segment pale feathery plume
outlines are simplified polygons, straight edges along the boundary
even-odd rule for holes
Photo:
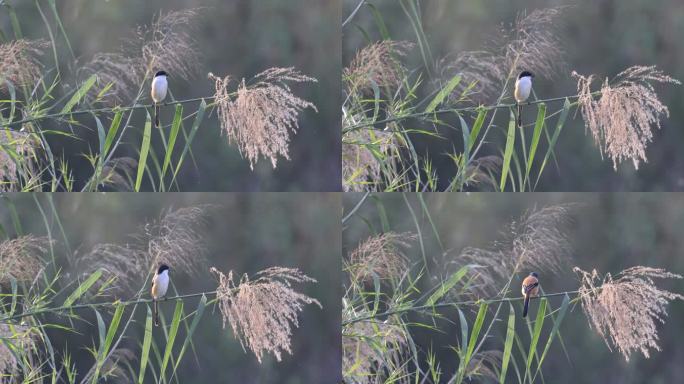
[[[348,90],[352,92],[359,92],[370,88],[374,85],[382,88],[386,87],[395,88],[399,86],[403,80],[404,74],[406,70],[400,60],[408,54],[414,46],[412,42],[402,41],[383,40],[369,45],[358,51],[350,63],[343,71],[343,77],[348,86]]]
[[[30,40],[20,39],[0,44],[0,80],[6,79],[16,86],[31,85],[35,83],[41,76],[41,71],[42,65],[38,59],[43,53],[48,44],[42,40]],[[0,81],[1,86],[5,86],[4,81]]]
[[[216,275],[219,282],[217,289],[217,298],[220,311],[222,315],[224,329],[229,322],[235,336],[244,348],[250,349],[261,364],[264,354],[271,353],[280,362],[283,351],[292,354],[291,346],[292,328],[299,326],[298,314],[302,311],[305,305],[314,304],[323,308],[317,300],[296,291],[291,287],[293,283],[317,282],[316,280],[305,275],[297,269],[278,267],[272,267],[257,273],[253,281],[245,273],[236,284],[231,270],[227,275],[213,267],[209,270]]]
[[[134,350],[127,348],[115,348],[102,363],[96,361],[80,382],[85,383],[92,381],[93,376],[97,370],[99,375],[99,380],[118,382],[130,382],[130,372],[127,368],[137,361],[138,355]]]
[[[467,165],[465,173],[465,186],[477,185],[487,183],[495,188],[498,186],[498,182],[494,176],[501,168],[503,161],[500,156],[492,155],[487,156],[483,156],[472,161]]]
[[[188,80],[198,74],[199,66],[197,44],[194,35],[194,28],[201,9],[195,8],[179,11],[171,11],[167,13],[160,13],[149,26],[138,27],[135,32],[135,37],[123,40],[124,46],[119,53],[98,53],[80,70],[86,77],[96,73],[98,77],[97,87],[93,87],[93,94],[97,96],[106,86],[110,87],[105,97],[114,102],[120,102],[127,98],[134,96],[143,80],[161,69],[168,72],[172,78]]]
[[[614,169],[624,160],[631,160],[637,170],[641,161],[647,162],[646,147],[653,137],[652,127],[660,128],[662,116],[669,117],[669,110],[659,99],[652,83],[662,83],[681,84],[679,81],[665,74],[654,66],[633,66],[618,74],[613,81],[605,80],[601,87],[599,96],[595,98],[591,88],[595,75],[586,77],[573,71],[572,76],[577,79],[578,103],[584,120],[603,157],[604,152],[613,161]]]
[[[6,240],[0,243],[0,284],[7,284],[12,278],[18,281],[33,281],[37,275],[44,268],[45,264],[43,258],[50,244],[50,240],[46,237],[40,237],[32,235],[25,235],[14,239]]]
[[[28,132],[7,130],[0,132],[0,191],[9,192],[21,190],[21,178],[19,174],[20,170],[30,172],[33,168],[36,162],[36,150],[40,145],[34,134]],[[24,166],[18,167],[19,162],[23,163]],[[21,159],[14,158],[15,156]]]
[[[21,356],[27,353],[34,353],[36,348],[35,335],[32,328],[18,324],[4,323],[0,323],[0,378],[6,374],[10,377],[18,372],[20,367],[16,357]]]
[[[610,350],[613,344],[628,362],[633,352],[641,352],[645,358],[649,358],[651,349],[660,351],[657,327],[658,323],[663,323],[667,313],[666,308],[671,300],[684,300],[684,296],[658,288],[653,279],[682,279],[681,275],[670,273],[663,269],[637,266],[622,271],[615,278],[609,273],[602,278],[597,271],[587,272],[577,267],[573,269],[580,277],[582,286],[578,289],[583,309],[591,326],[603,339]]]
[[[495,282],[505,282],[515,273],[534,271],[545,271],[551,273],[560,273],[571,259],[572,246],[565,232],[566,227],[570,220],[570,213],[572,205],[555,205],[532,211],[524,215],[520,220],[512,222],[504,235],[504,239],[496,242],[489,248],[466,247],[453,263],[458,267],[468,265],[478,269],[477,279],[473,285],[474,289],[486,294],[496,294],[502,287]]]
[[[348,269],[353,280],[360,282],[371,280],[376,276],[381,279],[397,279],[404,275],[408,269],[408,260],[404,253],[405,248],[410,247],[411,243],[417,239],[416,235],[412,233],[401,233],[388,232],[375,236],[369,237],[358,245],[356,249],[351,252],[348,262]]]
[[[401,325],[395,324],[392,317],[383,322],[372,319],[367,321],[354,322],[344,327],[342,334],[342,346],[343,352],[342,369],[346,382],[353,384],[369,384],[376,383],[384,374],[384,368],[392,367],[398,370],[404,369],[406,364],[402,360],[402,356],[408,347],[407,332]],[[404,375],[391,375],[396,378]]]
[[[298,97],[293,94],[288,83],[318,82],[313,78],[302,74],[293,68],[271,68],[256,75],[249,83],[244,79],[238,84],[236,93],[231,93],[228,88],[231,81],[229,76],[222,78],[209,73],[209,78],[214,82],[215,90],[214,98],[222,131],[227,136],[229,143],[235,143],[243,156],[247,158],[252,170],[261,156],[270,160],[275,169],[279,155],[289,160],[289,149],[290,135],[296,133],[299,128],[298,116],[306,107],[317,111],[314,104]]]
[[[456,75],[461,75],[461,81],[449,97],[451,101],[470,99],[481,103],[494,102],[496,97],[502,94],[502,87],[508,78],[526,70],[544,78],[552,79],[566,70],[566,62],[562,41],[558,33],[559,20],[567,6],[534,10],[528,15],[520,13],[511,27],[502,27],[500,37],[496,39],[491,49],[476,51],[465,51],[447,56],[438,62],[442,81],[447,80]]]
[[[103,271],[103,278],[98,281],[103,283],[113,278],[115,284],[112,290],[118,293],[129,291],[140,285],[148,274],[154,273],[161,263],[168,264],[174,274],[185,274],[196,278],[206,266],[206,245],[205,236],[207,211],[209,206],[195,206],[166,211],[159,220],[145,225],[141,229],[142,234],[135,235],[133,243],[124,245],[107,243],[95,245],[89,252],[79,257],[79,264],[84,265],[84,273],[88,275],[97,270]]]
[[[370,148],[374,148],[387,157],[390,163],[395,160],[394,154],[401,143],[393,132],[377,130],[362,129],[345,132],[342,138],[342,178],[343,190],[346,192],[377,191],[381,189],[381,160],[376,158]]]

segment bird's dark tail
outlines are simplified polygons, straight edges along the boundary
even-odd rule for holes
[[[518,127],[521,128],[522,126],[522,118],[521,114],[522,110],[522,107],[518,102],[517,109]]]
[[[155,127],[158,128],[159,128],[160,125],[159,114],[160,109],[158,104],[155,103]]]
[[[155,299],[153,302],[153,315],[155,327],[159,325],[158,306],[158,301]]]
[[[522,317],[525,318],[527,315],[528,311],[529,301],[530,297],[528,293],[527,295],[526,293],[524,301],[524,305]]]

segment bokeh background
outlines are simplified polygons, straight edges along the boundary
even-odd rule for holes
[[[186,81],[171,77],[170,88],[176,100],[213,95],[213,84],[206,78],[209,71],[219,76],[231,75],[233,79],[249,78],[271,67],[295,67],[303,73],[319,80],[317,84],[308,83],[292,86],[296,95],[315,104],[319,113],[307,108],[300,116],[300,131],[291,137],[290,162],[281,157],[275,171],[268,160],[261,159],[253,171],[246,160],[242,159],[236,146],[228,144],[226,138],[221,136],[219,123],[214,113],[204,121],[192,146],[197,167],[188,159],[178,181],[185,191],[340,191],[340,141],[339,126],[340,43],[339,31],[340,7],[337,0],[239,0],[233,1],[211,0],[92,1],[86,0],[57,1],[57,8],[78,61],[75,65],[55,24],[48,3],[40,5],[57,38],[63,81],[73,83],[76,70],[99,52],[118,52],[124,38],[130,38],[138,26],[147,25],[161,12],[200,7],[205,8],[198,20],[195,37],[198,42],[200,71],[196,78]],[[54,146],[68,158],[75,168],[77,181],[92,173],[92,169],[79,153],[98,147],[95,125],[88,131],[78,132],[83,142],[53,138]],[[17,13],[25,37],[50,39],[45,24],[34,2],[10,0]],[[7,36],[13,36],[8,13],[3,10],[0,14],[0,27]],[[52,53],[49,49],[42,59],[47,69],[54,68]],[[133,123],[142,132],[145,114],[137,113]],[[162,112],[162,121],[172,121],[173,107]],[[183,113],[187,114],[197,109],[197,104],[187,104]],[[61,129],[47,123],[44,128]],[[137,159],[137,153],[127,153]]]
[[[590,272],[594,268],[603,273],[615,273],[636,265],[663,268],[684,276],[684,238],[680,235],[684,222],[684,197],[677,194],[649,193],[637,194],[577,193],[475,194],[423,194],[424,200],[446,252],[439,246],[427,216],[421,208],[420,200],[414,194],[395,194],[375,194],[357,211],[357,215],[347,222],[343,234],[343,254],[346,258],[359,242],[383,228],[380,211],[385,213],[390,229],[395,232],[416,232],[416,222],[420,226],[432,276],[444,272],[446,263],[456,258],[464,247],[486,248],[502,237],[511,222],[530,210],[556,204],[573,204],[571,219],[566,233],[573,247],[572,260],[561,275],[540,275],[541,283],[546,293],[575,290],[579,287],[579,280],[571,270],[574,265]],[[544,380],[548,383],[679,383],[684,375],[684,348],[680,341],[684,333],[684,301],[674,301],[667,308],[669,316],[658,328],[660,351],[653,351],[649,360],[638,354],[633,354],[628,364],[618,352],[611,352],[600,337],[592,330],[581,308],[575,307],[566,315],[560,330],[568,354],[567,358],[560,343],[555,340],[543,365]],[[443,369],[452,372],[457,368],[455,354],[447,347],[457,345],[458,313],[446,311],[446,315],[453,323],[454,331],[439,332],[417,328],[412,335],[425,352],[431,349],[436,353]],[[659,280],[658,287],[684,295],[684,280]],[[361,198],[361,194],[344,194],[345,213],[350,211]],[[412,262],[423,265],[418,241],[406,253]],[[422,279],[422,290],[438,282]],[[471,321],[476,317],[477,307],[469,308]],[[557,309],[562,299],[551,299],[552,306]],[[492,344],[500,347],[504,343],[496,338]],[[407,207],[407,200],[416,216],[416,221]],[[426,321],[426,317],[416,316],[416,320]],[[527,332],[520,337],[527,340]]]
[[[209,264],[225,272],[232,270],[239,276],[244,273],[252,274],[272,266],[297,267],[306,274],[317,279],[319,283],[295,284],[295,289],[320,301],[323,310],[314,305],[306,305],[299,316],[299,328],[293,328],[291,356],[284,352],[281,363],[268,354],[260,365],[251,351],[244,351],[230,329],[222,329],[221,315],[216,307],[208,307],[193,337],[194,351],[188,350],[177,371],[179,383],[340,383],[340,287],[338,278],[341,268],[340,224],[339,220],[340,198],[335,194],[292,194],[284,193],[240,194],[177,193],[161,194],[56,194],[53,199],[55,207],[76,260],[98,243],[128,244],[144,224],[158,219],[168,209],[211,204],[205,237]],[[45,195],[16,194],[6,196],[0,202],[0,223],[9,236],[15,235],[10,208],[15,208],[25,234],[46,235],[46,228],[37,201],[45,211],[56,243],[57,259],[63,274],[73,275],[80,272],[66,262],[66,245]],[[79,321],[73,324],[81,334],[50,330],[53,347],[57,352],[68,348],[79,372],[86,373],[94,360],[86,349],[98,336],[92,312],[84,317],[94,322],[90,326]],[[172,270],[172,281],[179,293],[186,294],[216,290],[217,280],[205,269],[200,278],[190,279]],[[144,311],[139,311],[136,324],[132,325],[124,345],[138,353],[144,330]],[[185,311],[196,308],[198,299],[185,301]],[[169,304],[166,309],[167,321],[172,314],[173,306]],[[163,335],[155,334],[156,340],[163,345]],[[52,322],[68,321],[63,318],[54,317]],[[132,365],[137,368],[140,361],[136,359]]]
[[[684,82],[684,49],[680,38],[684,33],[684,8],[679,0],[601,0],[586,2],[559,0],[522,0],[513,2],[504,0],[471,1],[432,0],[419,2],[423,26],[434,58],[438,59],[448,54],[489,48],[493,40],[500,39],[500,26],[513,24],[517,15],[540,8],[568,6],[558,24],[558,32],[567,56],[567,71],[554,79],[535,78],[534,89],[539,98],[549,98],[576,94],[576,83],[569,77],[572,69],[584,75],[597,74],[600,79],[610,78],[632,65],[653,65]],[[646,150],[648,161],[636,171],[630,161],[623,163],[615,173],[611,160],[603,160],[591,137],[587,136],[581,116],[573,114],[563,129],[555,150],[559,167],[547,167],[538,186],[537,191],[671,191],[684,189],[684,156],[679,145],[684,141],[684,86],[658,85],[656,89],[661,101],[670,108],[671,117],[663,120],[662,129],[655,130],[653,140]],[[452,160],[442,154],[451,153],[461,140],[461,130],[439,129],[445,140],[416,136],[420,154],[428,151],[442,183],[447,183],[456,173]],[[347,66],[356,51],[371,41],[381,40],[374,16],[369,7],[362,7],[351,23],[343,29],[343,66]],[[416,41],[416,37],[399,2],[394,0],[368,0],[382,17],[392,39]],[[409,69],[425,72],[420,51],[417,47],[407,60]],[[343,18],[347,17],[359,2],[355,0],[344,0]],[[458,120],[445,119],[454,126],[459,127]],[[549,105],[555,111],[563,105]]]

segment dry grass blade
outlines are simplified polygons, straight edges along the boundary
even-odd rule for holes
[[[575,267],[574,270],[581,278],[580,296],[582,301],[582,307],[591,325],[605,341],[610,349],[610,341],[628,361],[632,353],[636,351],[641,352],[647,359],[650,355],[649,349],[661,350],[658,344],[657,322],[663,323],[667,315],[666,308],[670,301],[677,299],[684,300],[684,296],[657,288],[653,279],[682,279],[681,275],[674,274],[661,269],[638,266],[623,271],[614,279],[610,273],[601,278],[595,269],[590,273]]]
[[[232,271],[226,275],[212,266],[211,270],[218,278],[217,298],[223,319],[223,328],[229,322],[234,334],[244,348],[250,349],[256,356],[261,364],[264,353],[272,353],[279,362],[283,352],[292,353],[291,346],[292,327],[299,327],[298,315],[303,309],[304,305],[315,304],[321,307],[318,301],[304,294],[299,293],[292,289],[292,283],[317,282],[296,269],[275,267],[259,272],[254,280],[250,280],[247,275],[243,275],[236,285]]]
[[[299,127],[298,116],[301,111],[307,108],[316,109],[315,105],[294,95],[287,83],[317,82],[316,79],[303,75],[293,68],[271,68],[255,76],[249,84],[244,79],[238,84],[237,95],[233,98],[229,90],[230,77],[221,78],[210,73],[209,78],[215,82],[215,101],[222,130],[230,142],[236,143],[242,155],[248,159],[252,170],[261,155],[269,159],[275,169],[279,155],[289,160],[289,149],[290,133],[296,133]]]
[[[8,80],[16,85],[28,85],[32,84],[41,77],[41,70],[42,66],[38,60],[38,56],[42,55],[44,50],[48,45],[44,40],[31,40],[19,39],[8,43],[0,44],[0,79],[4,84],[4,79]]]
[[[43,268],[45,264],[43,257],[51,241],[46,237],[38,237],[31,235],[27,235],[13,239],[4,241],[0,243],[0,284],[7,284],[12,277],[18,281],[32,281]]]
[[[592,81],[596,78],[592,75],[585,77],[573,71],[572,75],[577,79],[578,101],[583,118],[603,156],[604,151],[611,159],[616,170],[618,164],[630,158],[637,170],[641,161],[647,162],[646,147],[653,137],[652,126],[659,128],[661,116],[669,117],[669,109],[659,100],[652,83],[663,83],[682,84],[677,80],[664,74],[653,66],[633,66],[622,72],[610,83],[607,78],[602,85],[599,98],[595,100],[591,90]]]

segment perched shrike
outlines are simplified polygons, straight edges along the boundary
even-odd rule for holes
[[[515,83],[514,98],[518,104],[517,108],[518,114],[518,126],[521,127],[522,125],[522,119],[521,115],[522,109],[521,103],[525,102],[529,98],[532,88],[532,79],[535,76],[530,72],[524,71],[519,74],[518,78]]]
[[[538,295],[539,291],[539,284],[538,275],[536,272],[532,272],[522,281],[522,293],[524,297],[524,307],[522,316],[524,319],[527,315],[529,302],[530,298]]]
[[[158,71],[155,75],[151,87],[151,97],[154,102],[155,106],[155,127],[159,128],[160,123],[159,120],[159,105],[165,98],[167,94],[168,89],[167,74],[165,71]]]
[[[161,264],[152,280],[152,284],[151,293],[154,301],[153,306],[153,310],[154,322],[155,326],[159,326],[158,309],[158,300],[165,296],[168,288],[170,278],[169,277],[169,272],[170,268],[166,264]]]

